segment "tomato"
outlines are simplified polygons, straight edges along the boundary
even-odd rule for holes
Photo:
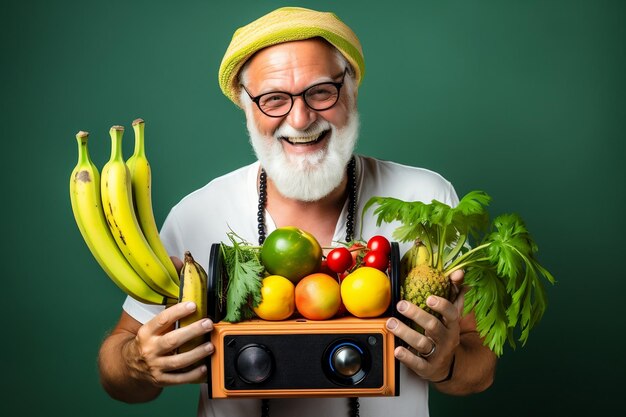
[[[391,251],[391,246],[389,240],[385,237],[381,235],[375,235],[368,240],[367,244],[367,248],[373,251],[380,251],[388,256]]]
[[[353,262],[352,254],[350,252],[347,248],[342,246],[332,249],[328,254],[326,258],[326,262],[328,267],[334,272],[338,273],[342,273],[352,266]]]
[[[326,259],[322,259],[321,264],[319,271],[321,273],[323,273],[329,275],[333,277],[337,277],[338,279],[338,274],[328,267],[328,264]]]
[[[349,269],[354,269],[352,268],[360,267],[363,259],[363,257],[366,247],[362,244],[358,242],[356,242],[350,246],[349,249],[353,259],[352,264]]]
[[[295,286],[291,281],[281,276],[274,275],[263,278],[261,291],[262,299],[258,306],[253,308],[254,311],[259,318],[266,320],[283,320],[288,318],[295,312]]]
[[[345,316],[348,312],[342,300],[340,303],[340,305],[334,317],[341,317]]]
[[[365,266],[370,267],[377,269],[381,271],[386,271],[389,265],[389,258],[388,254],[383,252],[379,250],[370,250],[364,255],[363,261]]]
[[[353,315],[361,318],[376,317],[384,313],[387,309],[391,301],[391,284],[389,279],[386,274],[379,270],[369,267],[361,267],[349,274],[341,283],[341,296],[346,309]]]
[[[284,276],[295,284],[303,277],[313,273],[319,271],[322,259],[322,250],[320,245],[313,235],[295,227],[282,227],[274,230],[267,236],[261,248],[260,255],[261,262],[269,274]]]
[[[341,302],[340,286],[337,279],[322,273],[315,273],[305,277],[299,281],[295,288],[295,302],[296,308],[300,314],[306,318],[312,320],[323,320],[331,318],[338,312]]]

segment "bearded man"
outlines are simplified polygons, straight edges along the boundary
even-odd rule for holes
[[[433,198],[454,206],[459,200],[450,183],[434,172],[353,154],[359,130],[357,107],[358,86],[364,74],[364,64],[361,46],[355,34],[333,14],[298,8],[281,8],[236,31],[220,67],[219,80],[223,93],[245,111],[250,140],[259,161],[216,179],[187,196],[171,210],[162,229],[162,238],[170,254],[179,259],[188,249],[206,269],[211,244],[223,241],[230,229],[249,242],[262,242],[266,234],[278,227],[295,226],[312,233],[324,247],[357,236],[390,235],[395,225],[376,226],[374,218],[355,219],[371,196],[391,196],[405,200],[430,202]],[[462,297],[453,302],[431,295],[428,305],[442,316],[441,320],[408,302],[401,300],[395,308],[426,331],[422,335],[394,318],[388,320],[387,329],[407,343],[408,348],[398,347],[393,353],[402,364],[400,378],[401,394],[397,397],[361,397],[359,411],[361,416],[381,416],[392,410],[395,416],[428,416],[428,383],[445,393],[463,395],[484,390],[492,383],[496,359],[492,352],[481,343],[472,314],[461,316]],[[175,322],[195,310],[194,303],[178,304],[168,308],[145,305],[128,297],[116,327],[103,343],[100,351],[99,366],[103,386],[112,397],[127,402],[145,402],[156,398],[165,386],[206,381],[206,365],[190,366],[214,353],[215,347],[209,342],[187,353],[173,354],[178,346],[195,337],[211,332],[213,325],[210,319],[201,320],[185,328],[173,330]],[[341,416],[349,414],[349,402],[344,398],[287,398],[271,400],[271,416]],[[198,416],[247,417],[261,413],[261,399],[209,399],[207,384],[202,384]],[[451,277],[454,283],[460,286],[464,275],[460,272]]]

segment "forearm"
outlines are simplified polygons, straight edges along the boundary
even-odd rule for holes
[[[454,353],[455,360],[451,378],[445,382],[432,384],[441,392],[452,395],[466,395],[483,391],[489,387],[493,382],[495,374],[496,356],[488,347],[484,346],[477,332],[473,331],[461,334],[460,338],[460,342]]]
[[[147,402],[157,397],[163,389],[155,385],[150,381],[140,378],[138,373],[134,372],[129,364],[133,361],[139,360],[138,355],[134,355],[134,351],[133,347],[135,335],[129,332],[117,332],[108,336],[102,345],[99,353],[98,362],[101,383],[106,392],[113,398],[120,401],[131,403]],[[138,357],[133,358],[133,355]]]

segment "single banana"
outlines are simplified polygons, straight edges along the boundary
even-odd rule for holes
[[[169,256],[160,238],[159,231],[154,217],[151,192],[151,168],[145,153],[144,136],[144,121],[141,119],[135,119],[132,124],[135,135],[135,146],[133,155],[126,161],[131,177],[131,183],[133,202],[135,213],[141,229],[150,246],[169,274],[171,279],[177,284],[179,283],[179,277],[174,265]]]
[[[431,257],[430,253],[428,249],[420,240],[416,240],[406,253],[402,256],[400,263],[400,274],[402,278],[407,277],[409,273],[415,266],[420,265],[426,265],[430,263]]]
[[[184,264],[181,272],[180,283],[181,281],[180,290],[179,302],[185,302],[192,301],[196,303],[197,308],[194,313],[179,320],[178,327],[181,328],[191,324],[208,316],[207,295],[207,274],[201,265],[196,262],[188,250],[184,255]],[[201,336],[188,341],[177,349],[179,353],[188,351],[196,347],[205,342],[205,337]]]
[[[426,246],[420,241],[417,245],[418,247],[417,258],[416,263],[417,261],[417,265],[426,265],[430,264],[431,260],[431,256],[430,252]]]
[[[104,166],[102,170],[101,193],[105,216],[114,238],[122,252],[128,261],[146,283],[156,291],[169,298],[177,298],[179,292],[178,285],[170,278],[169,274],[157,257],[144,236],[136,218],[132,201],[130,172],[122,157],[122,139],[124,128],[120,126],[113,126],[110,130],[112,145],[111,158]]]
[[[76,136],[78,143],[78,162],[71,175],[69,187],[71,204],[76,223],[87,246],[98,263],[114,283],[127,294],[139,301],[150,304],[163,304],[172,303],[167,298],[151,289],[139,276],[124,257],[112,236],[106,221],[102,207],[100,191],[100,176],[98,170],[91,160],[88,151],[88,133],[81,131]]]

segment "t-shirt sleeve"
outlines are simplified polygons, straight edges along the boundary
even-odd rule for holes
[[[175,256],[182,260],[184,256],[184,248],[182,232],[176,218],[176,207],[174,207],[167,216],[160,232],[161,239],[167,251],[170,256]]]
[[[453,186],[449,181],[445,180],[447,184],[445,200],[444,202],[450,206],[451,207],[455,207],[459,204],[459,199],[457,194]]]
[[[124,302],[122,307],[124,311],[136,320],[143,324],[144,324],[150,320],[166,308],[161,305],[157,305],[145,304],[138,301],[129,296],[128,295]]]

